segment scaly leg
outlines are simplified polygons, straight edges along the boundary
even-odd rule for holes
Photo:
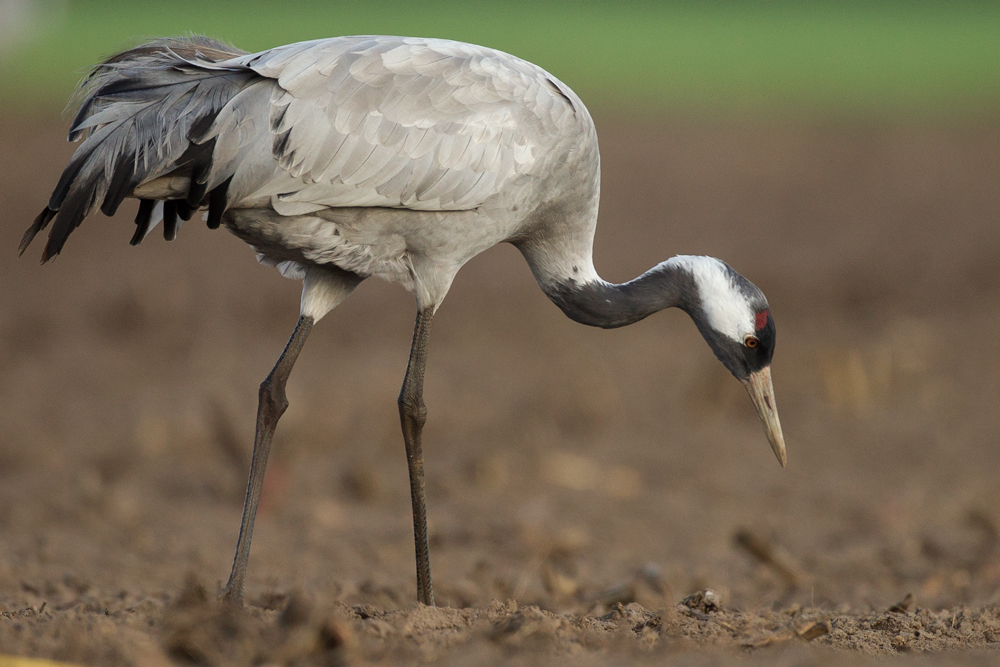
[[[399,409],[408,463],[413,517],[417,574],[418,598],[423,604],[434,606],[434,601],[429,560],[429,546],[427,529],[424,474],[421,439],[422,429],[426,421],[427,412],[423,399],[423,382],[427,348],[433,309],[418,312],[406,375],[398,400]]]
[[[286,382],[314,322],[311,316],[301,316],[292,335],[273,369],[260,386],[256,430],[250,473],[238,542],[232,571],[228,582],[222,593],[222,599],[241,605],[254,522],[263,482],[266,465],[272,440],[278,420],[288,407],[285,391]]]

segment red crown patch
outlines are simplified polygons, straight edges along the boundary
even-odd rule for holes
[[[759,331],[765,328],[768,320],[769,315],[769,311],[766,309],[756,313],[755,318],[755,329]]]

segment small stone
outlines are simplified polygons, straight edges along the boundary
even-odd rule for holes
[[[719,611],[721,606],[718,594],[714,591],[710,589],[696,592],[683,599],[682,604],[690,609],[706,613],[710,613]]]

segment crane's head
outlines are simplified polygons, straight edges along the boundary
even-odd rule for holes
[[[771,447],[782,466],[787,462],[783,435],[776,407],[770,369],[775,343],[775,327],[766,298],[758,288],[722,261],[711,257],[697,256],[679,256],[667,261],[681,269],[691,277],[690,287],[686,291],[683,308],[689,313],[716,356],[736,378],[745,385],[762,422]]]

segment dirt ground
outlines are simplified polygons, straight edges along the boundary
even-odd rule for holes
[[[170,245],[156,235],[130,248],[133,209],[87,220],[55,263],[39,267],[37,246],[16,260],[16,242],[46,200],[70,152],[60,119],[5,118],[0,125],[0,303],[0,652],[99,665],[394,664],[485,665],[726,664],[987,664],[997,660],[1000,624],[1000,123],[917,122],[898,124],[599,119],[605,180],[595,262],[608,280],[625,280],[676,253],[723,257],[767,293],[779,332],[773,374],[790,457],[787,470],[777,466],[743,388],[718,364],[683,312],[665,312],[619,331],[594,330],[570,322],[543,296],[514,248],[494,248],[465,267],[434,323],[426,386],[425,452],[437,610],[416,605],[409,495],[396,403],[415,315],[411,296],[396,286],[369,280],[315,328],[289,384],[290,407],[278,429],[253,543],[245,613],[233,613],[213,602],[232,562],[249,458],[257,390],[296,323],[299,285],[254,262],[252,251],[233,237],[192,220]]]

